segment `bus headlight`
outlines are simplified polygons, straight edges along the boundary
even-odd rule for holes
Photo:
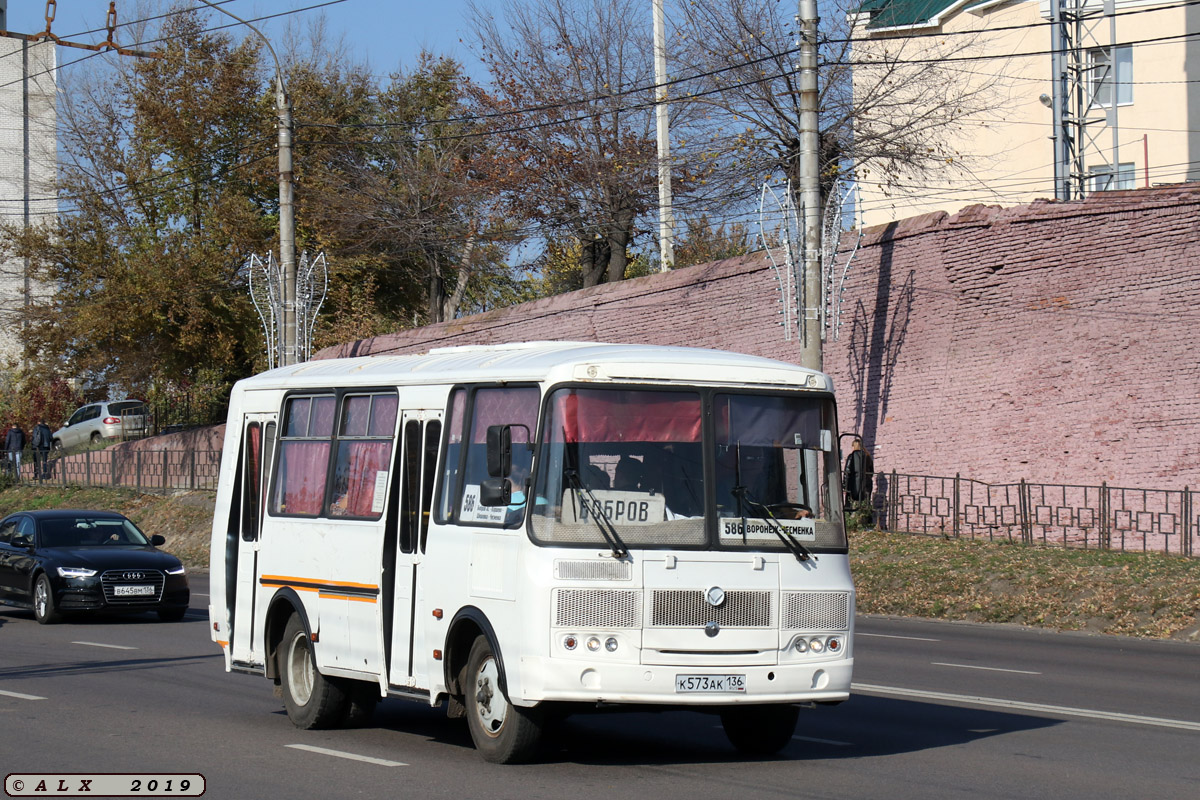
[[[808,651],[809,647],[807,641],[802,638],[798,638],[794,643],[794,649],[799,653],[804,653]]]
[[[601,643],[598,637],[593,636],[588,639],[586,644],[589,651],[596,652],[600,649]]]
[[[821,653],[825,648],[825,643],[820,638],[814,637],[809,642],[809,646],[812,653]]]
[[[563,640],[563,645],[566,650],[571,651],[577,648],[578,640],[575,635],[566,635]]]
[[[609,652],[615,652],[618,648],[618,640],[614,637],[608,637],[605,642],[605,649]]]
[[[829,652],[834,653],[840,652],[842,645],[840,637],[832,636],[827,641],[826,645]]]

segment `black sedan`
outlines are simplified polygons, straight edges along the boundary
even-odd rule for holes
[[[148,538],[131,520],[116,512],[80,510],[43,510],[14,513],[0,520],[0,603],[32,609],[39,624],[56,623],[65,612],[141,612],[154,610],[163,621],[181,621],[188,608],[190,592],[184,567],[178,558],[156,548],[166,541],[160,534]]]

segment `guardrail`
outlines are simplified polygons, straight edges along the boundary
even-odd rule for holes
[[[221,451],[211,450],[123,450],[111,448],[50,456],[44,475],[38,475],[35,461],[28,452],[22,458],[19,482],[29,485],[53,485],[127,488],[145,492],[161,492],[175,490],[217,490]]]
[[[875,506],[878,519],[885,520],[888,530],[958,537],[1000,539],[1028,544],[1036,543],[1131,552],[1159,552],[1195,558],[1200,549],[1200,491],[1115,487],[1107,486],[1027,483],[989,484],[970,479],[893,473],[876,474]]]

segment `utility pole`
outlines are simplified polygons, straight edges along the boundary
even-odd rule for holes
[[[665,25],[662,0],[653,0],[654,55],[656,82],[655,99],[658,148],[660,256],[660,271],[667,271],[674,267],[674,222],[672,206],[671,172],[669,160],[669,123],[666,86]]]
[[[294,194],[292,146],[293,134],[292,105],[284,83],[282,67],[269,39],[250,23],[208,0],[198,1],[238,21],[250,29],[264,42],[274,61],[276,69],[276,98],[279,188],[280,267],[283,274],[283,283],[279,350],[281,367],[298,364],[297,283],[297,268],[295,252]]]
[[[799,120],[800,140],[800,190],[804,240],[803,273],[801,300],[801,366],[821,370],[823,365],[822,350],[821,309],[823,299],[821,262],[822,216],[819,175],[820,168],[819,155],[817,46],[818,17],[817,0],[799,0],[799,64],[800,116]]]

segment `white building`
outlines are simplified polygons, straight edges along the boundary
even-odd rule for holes
[[[55,189],[57,167],[56,128],[56,46],[49,42],[32,43],[18,38],[0,37],[0,220],[7,224],[36,225],[55,220],[58,208]],[[20,355],[18,336],[21,325],[21,311],[30,299],[47,290],[30,279],[29,266],[25,260],[0,251],[0,363]],[[0,0],[0,30],[7,27],[7,1]]]

